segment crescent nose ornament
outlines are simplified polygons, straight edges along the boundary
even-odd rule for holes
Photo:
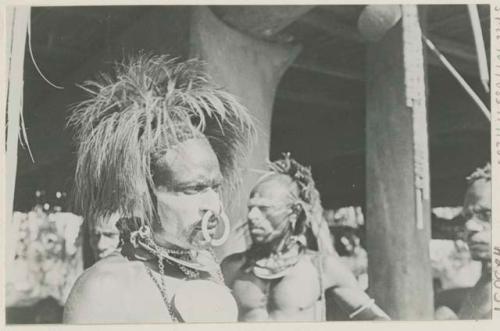
[[[203,216],[201,224],[202,233],[205,241],[210,243],[213,246],[219,246],[223,244],[227,241],[229,235],[230,229],[230,225],[229,220],[227,215],[222,211],[217,218],[223,222],[224,226],[224,231],[221,237],[217,239],[212,238],[212,237],[209,233],[208,227],[208,223],[211,218],[214,214],[212,211],[208,210]]]

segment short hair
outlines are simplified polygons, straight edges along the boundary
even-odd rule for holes
[[[231,185],[237,182],[239,172],[255,134],[253,121],[246,108],[241,105],[234,96],[220,88],[205,72],[204,63],[197,60],[180,61],[167,55],[140,54],[116,65],[110,74],[101,74],[96,81],[88,81],[82,86],[91,96],[75,106],[67,124],[75,128],[78,147],[75,193],[76,209],[88,221],[117,212],[124,217],[138,216],[149,224],[156,214],[154,195],[151,190],[154,184],[154,165],[170,148],[183,141],[198,137],[206,137],[217,156],[224,177]]]

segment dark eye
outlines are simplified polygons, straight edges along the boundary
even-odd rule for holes
[[[272,208],[273,207],[267,206],[260,206],[259,208],[262,213],[268,213]]]
[[[208,189],[208,186],[204,185],[196,185],[194,186],[188,187],[183,190],[184,193],[190,195],[199,193],[203,192]]]
[[[118,233],[106,232],[108,233],[103,233],[103,235],[109,238],[115,238],[119,236],[119,234]]]
[[[491,220],[491,211],[487,210],[484,210],[477,212],[477,217],[481,220],[487,222]]]

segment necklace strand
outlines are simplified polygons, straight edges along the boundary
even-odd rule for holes
[[[166,288],[165,280],[164,279],[163,270],[160,271],[161,272],[160,276],[159,274],[160,280],[158,280],[157,277],[149,267],[146,267],[147,272],[160,291],[161,294],[164,302],[166,306],[172,322],[179,322],[179,321],[171,304],[169,300]],[[163,263],[159,261],[159,269],[163,269]]]

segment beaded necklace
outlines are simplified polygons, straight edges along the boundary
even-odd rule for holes
[[[172,305],[169,296],[166,284],[164,261],[165,260],[170,264],[177,266],[182,273],[186,276],[185,280],[193,280],[201,278],[200,272],[204,270],[198,270],[191,265],[187,266],[177,261],[183,261],[177,258],[172,262],[172,255],[177,256],[185,256],[189,257],[193,254],[189,250],[175,249],[168,249],[160,247],[153,242],[152,248],[149,244],[140,243],[143,248],[158,258],[158,266],[159,274],[154,273],[152,269],[146,266],[147,273],[157,286],[161,294],[168,311],[173,322],[182,322],[182,320]],[[224,285],[224,279],[220,267],[218,267],[212,272],[214,273],[209,272],[210,278],[219,284]],[[208,249],[209,252],[214,260],[215,264],[219,264],[212,249]]]

